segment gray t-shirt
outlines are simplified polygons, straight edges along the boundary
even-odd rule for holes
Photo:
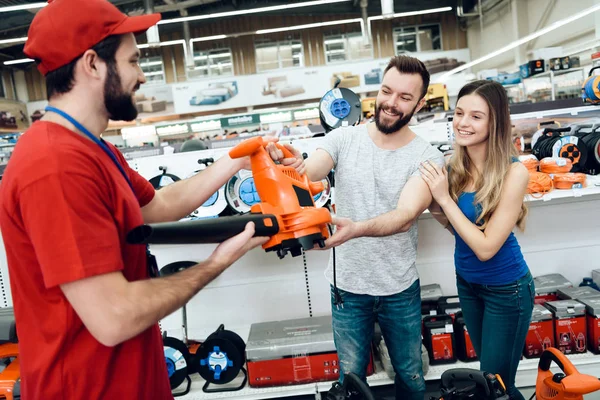
[[[412,176],[420,176],[419,167],[420,163],[426,160],[431,160],[442,166],[444,162],[442,154],[424,139],[418,136],[406,145],[395,150],[387,150],[377,147],[370,137],[366,125],[340,128],[329,133],[318,147],[328,152],[334,161],[335,177],[335,200],[337,216],[359,221],[371,219],[396,209],[400,194],[406,183]],[[339,288],[353,293],[380,296],[392,295],[407,289],[418,277],[415,263],[418,238],[416,222],[407,232],[384,237],[360,237],[349,241],[336,248],[336,281]],[[332,256],[325,274],[326,278],[333,284]]]

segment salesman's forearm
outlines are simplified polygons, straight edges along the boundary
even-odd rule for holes
[[[240,170],[241,166],[241,159],[231,159],[227,154],[210,166],[189,179],[182,180],[161,189],[157,194],[161,196],[162,203],[169,206],[164,208],[161,214],[163,220],[168,221],[178,220],[188,215],[199,207],[224,185],[232,176]]]
[[[219,275],[225,269],[211,262],[207,261],[170,276],[127,283],[126,293],[122,293],[119,303],[114,305],[120,333],[115,342],[120,343],[137,335],[183,306],[196,294]]]
[[[371,219],[357,222],[358,237],[380,237],[387,236],[407,231],[419,215],[405,210],[397,209],[384,214],[383,214]]]

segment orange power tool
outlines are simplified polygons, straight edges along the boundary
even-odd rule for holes
[[[583,395],[600,390],[600,380],[596,377],[579,373],[569,359],[561,352],[557,349],[552,347],[547,349],[543,352],[538,365],[538,374],[536,384],[536,397],[540,400],[584,400]],[[563,372],[554,374],[550,370],[550,366],[553,360]]]
[[[127,236],[127,241],[132,244],[182,244],[219,243],[243,231],[248,222],[255,223],[255,236],[267,236],[271,239],[262,246],[267,251],[275,251],[281,259],[289,252],[294,257],[302,254],[302,250],[310,250],[316,246],[325,247],[325,240],[329,237],[328,224],[332,221],[328,208],[316,208],[312,197],[324,190],[323,182],[311,182],[306,175],[301,175],[292,167],[276,164],[265,149],[269,142],[259,136],[246,140],[230,150],[229,155],[233,158],[250,157],[254,184],[262,202],[252,205],[250,212],[246,214],[192,221],[181,221],[141,225],[131,230]],[[287,158],[294,158],[293,154],[282,145],[275,143]]]
[[[0,346],[0,359],[13,359],[4,369],[0,374],[0,399],[9,400],[13,400],[15,395],[19,395],[21,390],[17,387],[20,380],[20,370],[18,357],[19,353],[18,344],[14,343],[5,343]]]
[[[293,257],[302,254],[302,249],[307,250],[313,249],[317,245],[321,248],[325,247],[325,241],[329,236],[327,224],[331,222],[331,216],[327,208],[316,208],[312,197],[324,190],[323,182],[311,182],[306,175],[302,176],[292,167],[275,164],[265,148],[269,142],[260,137],[254,137],[239,144],[229,152],[230,158],[239,158],[250,155],[252,172],[255,186],[261,201],[251,207],[251,213],[267,215],[274,215],[277,219],[279,230],[263,247],[266,251],[276,251],[279,257],[283,258],[289,250]],[[281,150],[286,158],[294,158],[293,154],[286,148],[278,143],[274,144]]]

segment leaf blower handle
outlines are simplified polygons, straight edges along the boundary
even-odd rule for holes
[[[259,136],[253,138],[242,141],[241,143],[237,145],[229,151],[230,157],[234,159],[252,155],[262,147],[264,147],[263,138]]]
[[[231,158],[240,158],[246,156],[250,156],[259,150],[261,147],[266,148],[270,142],[265,140],[260,136],[258,136],[253,138],[245,140],[230,150],[229,154]],[[275,146],[283,152],[285,158],[295,158],[295,155],[288,149],[284,146],[279,143],[274,142]]]
[[[561,352],[557,349],[552,347],[547,349],[543,352],[538,365],[539,369],[543,371],[548,371],[553,360],[566,375],[571,375],[577,372],[576,368],[574,366],[568,358]]]

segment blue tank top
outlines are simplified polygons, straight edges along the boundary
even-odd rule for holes
[[[495,255],[487,261],[483,262],[479,260],[475,254],[462,238],[455,232],[456,245],[454,254],[456,270],[461,277],[470,283],[493,285],[504,285],[515,281],[522,277],[527,273],[528,269],[517,240],[512,231],[506,241]],[[474,224],[481,210],[481,206],[475,203],[475,192],[463,192],[458,199],[458,206],[469,220]]]

